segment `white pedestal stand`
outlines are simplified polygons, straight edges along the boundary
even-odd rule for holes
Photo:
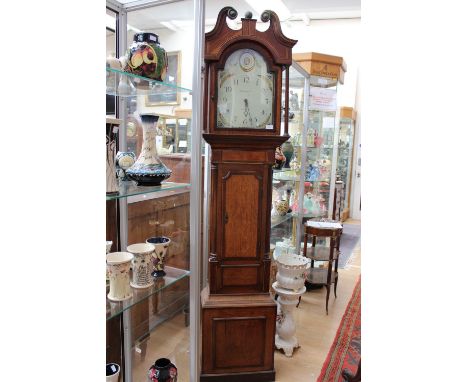
[[[272,287],[275,292],[279,296],[277,300],[278,309],[277,314],[275,345],[277,349],[282,349],[287,357],[292,357],[294,348],[300,347],[298,341],[295,335],[296,329],[293,313],[293,310],[297,304],[300,296],[306,292],[305,285],[297,291],[286,289],[279,287],[277,282],[274,282]]]

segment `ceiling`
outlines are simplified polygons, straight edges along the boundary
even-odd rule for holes
[[[191,28],[193,20],[193,0],[184,0],[176,2],[128,12],[127,17],[127,23],[131,26],[138,29],[143,30],[157,29],[164,28],[176,30],[180,29]],[[283,0],[283,2],[289,10],[291,14],[288,21],[301,20],[307,22],[315,19],[360,18],[360,0]],[[218,13],[222,3],[218,0],[206,0],[205,17],[207,25],[214,25]],[[238,12],[239,16],[243,16],[246,11],[252,11],[254,18],[260,19],[258,15],[245,0],[229,0],[228,4],[234,7]],[[124,0],[120,3],[133,3],[130,0],[126,1]]]

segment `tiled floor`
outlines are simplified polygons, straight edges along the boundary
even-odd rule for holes
[[[300,344],[291,358],[285,356],[282,351],[275,351],[276,382],[312,382],[316,381],[334,338],[342,317],[361,271],[360,266],[360,241],[356,247],[347,268],[339,270],[339,283],[337,289],[337,298],[331,293],[329,304],[329,316],[326,315],[325,306],[326,288],[306,292],[299,307],[295,313],[297,330],[296,334]],[[169,357],[177,366],[179,373],[178,382],[189,382],[189,334],[188,329],[184,324],[184,316],[180,314],[158,327],[152,334],[147,343],[146,355],[144,359],[136,353],[133,361],[134,373],[134,382],[146,381],[146,373],[151,364],[159,357]],[[360,221],[347,220],[347,223],[360,224]]]

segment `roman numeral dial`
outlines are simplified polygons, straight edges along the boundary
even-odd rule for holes
[[[265,61],[259,53],[251,49],[242,49],[234,52],[230,55],[226,62],[223,70],[218,71],[217,82],[217,126],[223,128],[247,128],[264,129],[273,124],[274,74],[269,72]]]

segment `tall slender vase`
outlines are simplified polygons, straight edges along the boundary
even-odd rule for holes
[[[131,179],[135,181],[142,186],[156,186],[160,185],[162,181],[170,177],[172,171],[164,165],[158,156],[156,147],[157,123],[159,116],[155,114],[140,114],[143,128],[143,142],[140,154],[136,162],[126,171],[126,175]]]
[[[130,280],[129,275],[131,263],[134,256],[130,253],[126,252],[112,252],[107,255],[106,259],[109,272],[110,288],[108,295],[108,299],[112,301],[123,301],[132,298],[132,291],[130,287]]]

